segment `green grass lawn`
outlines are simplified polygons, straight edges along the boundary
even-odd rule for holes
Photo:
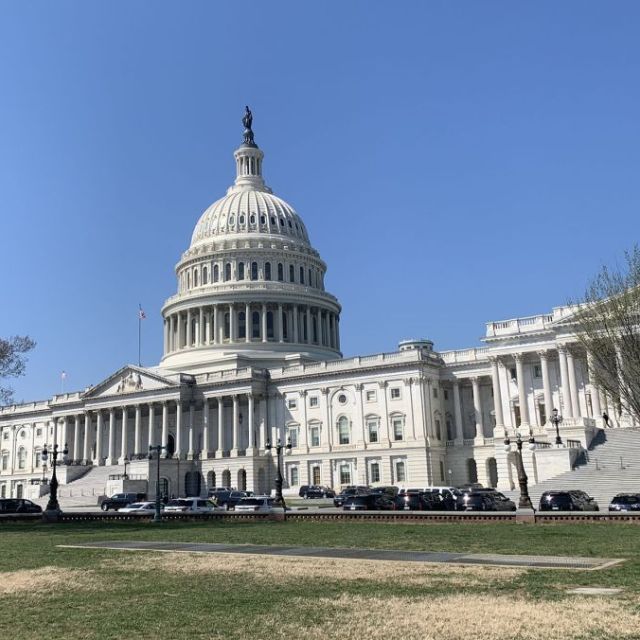
[[[437,638],[470,640],[474,638],[640,638],[640,527],[632,524],[588,524],[538,525],[449,523],[426,525],[351,522],[169,523],[96,523],[53,525],[3,524],[0,529],[0,638],[36,638],[51,633],[69,638],[306,638]],[[502,569],[487,567],[453,567],[370,561],[304,559],[73,549],[60,548],[56,545],[122,539],[304,545],[441,551],[625,557],[624,564],[600,571]],[[576,586],[622,587],[623,593],[612,598],[588,598],[566,595],[565,589]],[[574,621],[573,627],[559,621],[566,618]]]

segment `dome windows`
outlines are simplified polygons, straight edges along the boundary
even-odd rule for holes
[[[271,268],[271,264],[270,262],[266,262],[264,266],[264,279],[270,281],[272,278]]]
[[[278,263],[277,268],[277,277],[278,281],[282,282],[284,279],[284,268],[282,263]]]
[[[231,280],[232,268],[231,263],[226,262],[225,266],[224,275],[224,280],[227,281]]]
[[[255,225],[256,223],[256,218],[255,214],[251,214],[250,219],[250,223],[251,225]]]
[[[258,278],[258,263],[256,262],[252,262],[251,265],[251,280],[257,280]]]
[[[229,218],[229,224],[230,226],[234,226],[235,224],[235,218],[234,214],[231,214]]]
[[[275,216],[271,216],[270,221],[271,221],[271,225],[275,226],[276,224],[276,220]]]
[[[243,214],[239,216],[239,223],[240,225],[244,225],[245,223],[245,217]]]
[[[260,224],[262,225],[266,225],[266,217],[265,215],[261,215],[260,218]]]

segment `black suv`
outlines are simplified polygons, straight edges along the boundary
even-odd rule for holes
[[[539,509],[542,511],[598,511],[599,508],[595,500],[585,492],[580,490],[571,490],[569,491],[548,491],[543,493],[540,498]]]
[[[364,510],[391,510],[395,509],[395,501],[388,495],[384,493],[376,494],[372,493],[366,494],[359,494],[346,497],[343,504],[343,509],[355,511]]]
[[[369,487],[365,486],[361,486],[349,485],[343,489],[340,493],[333,498],[333,503],[335,507],[341,507],[344,503],[347,498],[353,496],[360,495],[364,495],[369,493]]]
[[[118,493],[102,501],[101,508],[104,512],[111,510],[117,510],[135,502],[144,501],[148,498],[145,493]]]
[[[238,503],[244,498],[252,496],[252,492],[233,490],[217,490],[210,495],[211,499],[214,500],[215,504],[225,510],[233,510]]]
[[[624,493],[620,494],[617,494],[612,500],[609,506],[609,511],[640,511],[640,494],[633,494]]]
[[[400,510],[443,510],[455,508],[455,503],[451,502],[451,506],[448,507],[446,502],[438,492],[434,491],[406,490],[399,493],[395,500],[396,508]]]
[[[301,485],[299,492],[299,496],[306,499],[319,498],[331,498],[335,497],[335,492],[328,487],[317,485]]]
[[[43,508],[27,499],[0,499],[0,515],[7,514],[41,513]]]

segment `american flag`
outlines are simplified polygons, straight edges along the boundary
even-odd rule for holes
[[[146,315],[144,311],[140,305],[139,307],[139,313],[138,315],[140,320],[146,319]]]

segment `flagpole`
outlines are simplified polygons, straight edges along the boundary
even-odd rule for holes
[[[139,305],[138,324],[138,365],[140,368],[141,364],[141,319],[142,321],[141,314],[141,305]]]

